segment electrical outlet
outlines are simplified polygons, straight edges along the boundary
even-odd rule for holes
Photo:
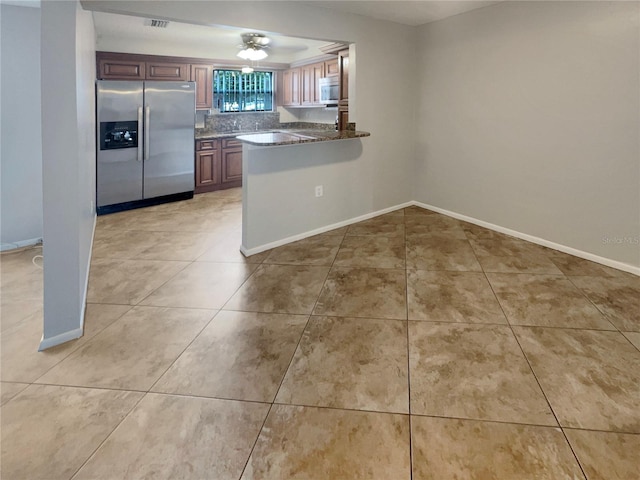
[[[90,205],[90,212],[92,215],[95,211],[94,206],[94,202],[95,201],[91,200]]]
[[[322,197],[323,195],[323,186],[321,185],[319,185],[315,187],[315,197]]]

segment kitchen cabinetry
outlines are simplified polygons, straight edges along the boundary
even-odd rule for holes
[[[196,109],[212,109],[212,83],[213,69],[212,65],[202,64],[190,64],[190,81],[196,82]]]
[[[97,80],[149,80],[172,81],[196,81],[196,109],[212,109],[213,67],[213,60],[207,64],[201,59],[194,59],[178,57],[168,57],[110,52],[96,52]]]
[[[214,190],[216,186],[220,184],[220,152],[216,140],[200,140],[196,142],[195,169],[195,188],[194,193],[201,193]]]
[[[308,65],[301,67],[301,93],[302,91],[301,105],[309,106],[320,105],[320,100],[319,79],[325,76],[325,66],[324,62]]]
[[[234,138],[232,139],[222,139],[222,146],[221,177],[221,182],[226,188],[230,188],[232,186],[240,186],[242,179],[242,143]]]
[[[195,165],[195,194],[242,186],[242,144],[234,138],[224,138],[226,139],[197,140],[196,144]]]
[[[338,61],[340,82],[339,97],[339,105],[348,105],[348,98],[349,94],[348,87],[349,56],[349,50],[344,50],[338,53]]]
[[[159,60],[146,60],[137,56],[126,54],[116,54],[105,56],[97,54],[98,66],[98,70],[97,75],[99,80],[157,80],[180,81],[188,81],[190,76],[189,69],[189,65],[185,63],[178,63]]]
[[[190,73],[188,64],[174,63],[155,61],[146,62],[145,70],[146,72],[146,79],[149,80],[185,81],[189,80]]]
[[[145,62],[136,60],[128,60],[120,58],[98,58],[98,80],[145,80]]]
[[[339,75],[339,73],[338,58],[336,57],[335,59],[327,61],[324,62],[324,76],[330,77],[329,76]]]
[[[283,106],[300,106],[300,68],[293,68],[283,72]]]
[[[344,130],[347,128],[348,121],[348,108],[349,86],[348,78],[349,66],[349,50],[346,49],[339,52],[338,55],[339,79],[340,77],[339,88],[338,115],[338,130]]]
[[[282,105],[290,107],[315,107],[324,106],[320,101],[320,94],[319,79],[324,77],[333,76],[338,76],[340,71],[338,57],[334,59],[289,69],[282,72],[283,86]]]

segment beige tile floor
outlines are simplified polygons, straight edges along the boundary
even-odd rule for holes
[[[640,478],[640,278],[415,207],[411,207],[244,259],[239,252],[241,221],[240,190],[199,195],[192,200],[97,218],[84,338],[37,354],[42,327],[42,272],[30,262],[37,249],[1,255],[2,455],[2,480],[113,479],[414,479],[546,479],[631,480]]]

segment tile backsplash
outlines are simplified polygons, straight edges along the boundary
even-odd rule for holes
[[[198,134],[215,133],[223,133],[237,131],[247,132],[248,131],[260,131],[276,129],[326,129],[330,130],[334,129],[334,125],[322,123],[300,121],[280,123],[280,112],[245,112],[241,113],[231,113],[204,115],[204,124],[196,124],[196,130]]]
[[[246,112],[241,113],[229,113],[209,115],[205,117],[205,128],[213,132],[225,132],[237,130],[239,131],[258,130],[264,130],[280,128],[280,114],[277,112],[258,112],[254,113]]]

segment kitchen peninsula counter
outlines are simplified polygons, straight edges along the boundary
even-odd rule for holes
[[[333,130],[280,130],[280,131],[246,134],[236,136],[236,139],[250,145],[265,147],[270,146],[280,146],[339,140],[360,138],[371,136],[368,132],[348,130],[337,131]]]
[[[370,188],[366,180],[370,168],[367,151],[369,142],[361,138],[371,136],[366,132],[351,130],[339,131],[323,129],[292,129],[239,135],[235,140],[242,143],[242,187],[243,191],[242,242],[241,251],[248,256],[344,225],[352,219],[371,211],[365,192]]]
[[[262,131],[243,131],[209,132],[198,133],[194,136],[196,140],[209,140],[235,138],[248,144],[259,146],[274,146],[317,142],[366,137],[371,135],[367,132],[346,130],[338,131],[327,129],[271,129]]]

